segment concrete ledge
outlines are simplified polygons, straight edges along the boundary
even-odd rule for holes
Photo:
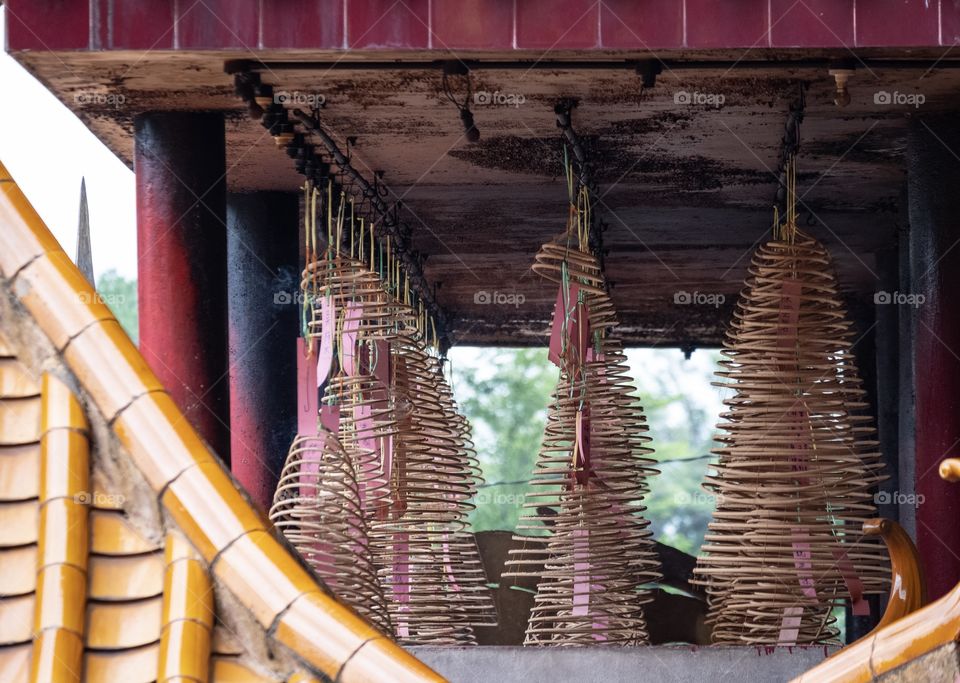
[[[416,656],[454,683],[562,683],[568,681],[579,683],[617,683],[621,682],[688,683],[731,681],[741,683],[786,682],[819,663],[836,649],[823,647],[797,647],[793,648],[665,646],[622,648],[531,648],[485,646],[468,648],[409,647]]]

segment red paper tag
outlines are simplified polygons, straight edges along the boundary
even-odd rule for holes
[[[340,412],[340,405],[323,405],[320,410],[320,420],[323,427],[334,434],[339,434]]]
[[[859,577],[853,564],[849,558],[844,548],[834,546],[831,551],[851,597],[851,605],[852,613],[857,616],[868,616],[871,612],[869,604],[863,594],[863,584]]]

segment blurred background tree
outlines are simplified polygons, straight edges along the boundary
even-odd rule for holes
[[[137,280],[133,279],[128,279],[118,274],[116,270],[111,269],[100,274],[96,279],[96,288],[102,299],[111,309],[119,322],[136,345],[138,342]]]
[[[458,402],[473,425],[475,443],[486,483],[479,491],[471,520],[474,530],[514,530],[522,510],[523,494],[527,490],[543,434],[547,406],[557,380],[558,369],[547,361],[545,348],[521,349],[458,347],[450,351],[454,389]],[[698,351],[687,361],[678,349],[631,349],[628,353],[631,371],[647,416],[661,475],[651,479],[651,492],[644,503],[657,540],[692,554],[697,554],[713,509],[713,500],[701,488],[722,403],[719,389],[711,386],[719,352],[711,350]]]

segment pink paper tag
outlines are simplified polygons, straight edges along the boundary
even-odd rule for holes
[[[395,547],[395,561],[393,567],[393,594],[398,606],[397,611],[401,615],[409,612],[411,585],[409,570],[409,547],[407,541],[407,534],[399,533],[397,537]],[[399,616],[395,627],[397,631],[397,636],[401,638],[409,637],[410,633],[407,619]]]
[[[803,607],[788,607],[783,610],[780,635],[779,633],[778,645],[783,646],[795,646],[799,635],[802,622]]]
[[[574,569],[573,604],[571,612],[572,616],[588,616],[590,612],[590,595],[592,590],[602,590],[602,586],[594,586],[591,570],[588,529],[576,529],[572,531],[574,542]],[[595,615],[592,626],[597,632],[593,634],[594,641],[607,641],[606,635],[602,632],[608,627],[608,621],[604,617]]]
[[[548,353],[548,359],[559,367],[563,367],[562,355],[565,347],[565,340],[568,345],[571,339],[570,333],[575,324],[576,306],[579,296],[579,284],[571,282],[566,293],[563,285],[559,285],[554,311]],[[568,320],[567,313],[571,314]]]
[[[590,429],[589,406],[585,404],[582,409],[577,412],[576,421],[575,442],[574,446],[576,455],[575,466],[575,478],[577,483],[583,485],[587,483],[591,475],[590,442]]]
[[[868,616],[871,612],[869,604],[863,594],[863,584],[859,577],[853,564],[849,558],[844,548],[834,546],[831,551],[851,597],[851,605],[852,613],[857,616]]]
[[[298,338],[297,343],[298,397],[298,415],[297,424],[298,433],[302,435],[313,435],[317,433],[318,408],[319,401],[317,383],[317,357],[306,357],[306,346],[304,338]]]
[[[321,300],[321,337],[317,367],[317,387],[323,387],[329,377],[332,366],[334,347],[335,325],[335,312],[332,297],[328,295]]]
[[[359,371],[357,355],[357,347],[359,327],[363,308],[360,302],[351,301],[346,304],[341,343],[344,373],[353,377]]]
[[[791,529],[794,565],[797,571],[798,580],[804,596],[816,600],[817,598],[813,573],[811,546],[809,540],[809,535],[803,527],[795,527]]]

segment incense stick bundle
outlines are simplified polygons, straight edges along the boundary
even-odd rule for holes
[[[866,406],[853,352],[854,332],[842,304],[828,253],[821,244],[792,225],[756,252],[724,346],[720,385],[734,390],[723,419],[718,461],[704,486],[716,495],[718,502],[695,573],[707,592],[715,643],[789,645],[835,643],[838,634],[830,610],[850,600],[855,615],[869,611],[864,596],[882,592],[888,582],[884,547],[860,532],[863,521],[876,515],[871,493],[882,478],[880,456],[870,417],[863,414]]]
[[[370,554],[368,530],[360,503],[360,492],[354,464],[332,433],[322,430],[314,436],[300,435],[292,444],[284,466],[269,515],[275,527],[281,532],[332,591],[343,601],[386,633],[393,631],[385,598]]]
[[[627,374],[625,358],[619,344],[609,332],[617,324],[598,260],[587,250],[583,224],[588,223],[586,198],[582,193],[577,215],[580,220],[560,240],[542,246],[532,269],[561,287],[556,306],[550,358],[560,367],[560,377],[549,408],[544,438],[518,530],[549,535],[514,537],[524,545],[511,551],[504,577],[536,575],[534,567],[544,566],[525,638],[526,645],[633,645],[648,642],[642,605],[650,599],[643,585],[658,579],[658,568],[641,502],[648,491],[647,477],[655,473],[643,412]]]
[[[395,637],[404,644],[475,644],[472,626],[494,624],[497,619],[474,537],[467,529],[466,519],[479,479],[479,470],[469,440],[469,426],[457,410],[438,358],[429,351],[428,317],[411,303],[409,287],[395,259],[391,260],[389,245],[386,251],[368,250],[369,261],[340,254],[333,247],[309,261],[304,271],[303,286],[306,293],[305,330],[332,376],[324,383],[324,368],[320,368],[325,420],[337,431],[345,451],[359,475],[360,506],[369,531],[371,553],[384,591]],[[328,235],[340,234],[340,224],[328,229]]]

